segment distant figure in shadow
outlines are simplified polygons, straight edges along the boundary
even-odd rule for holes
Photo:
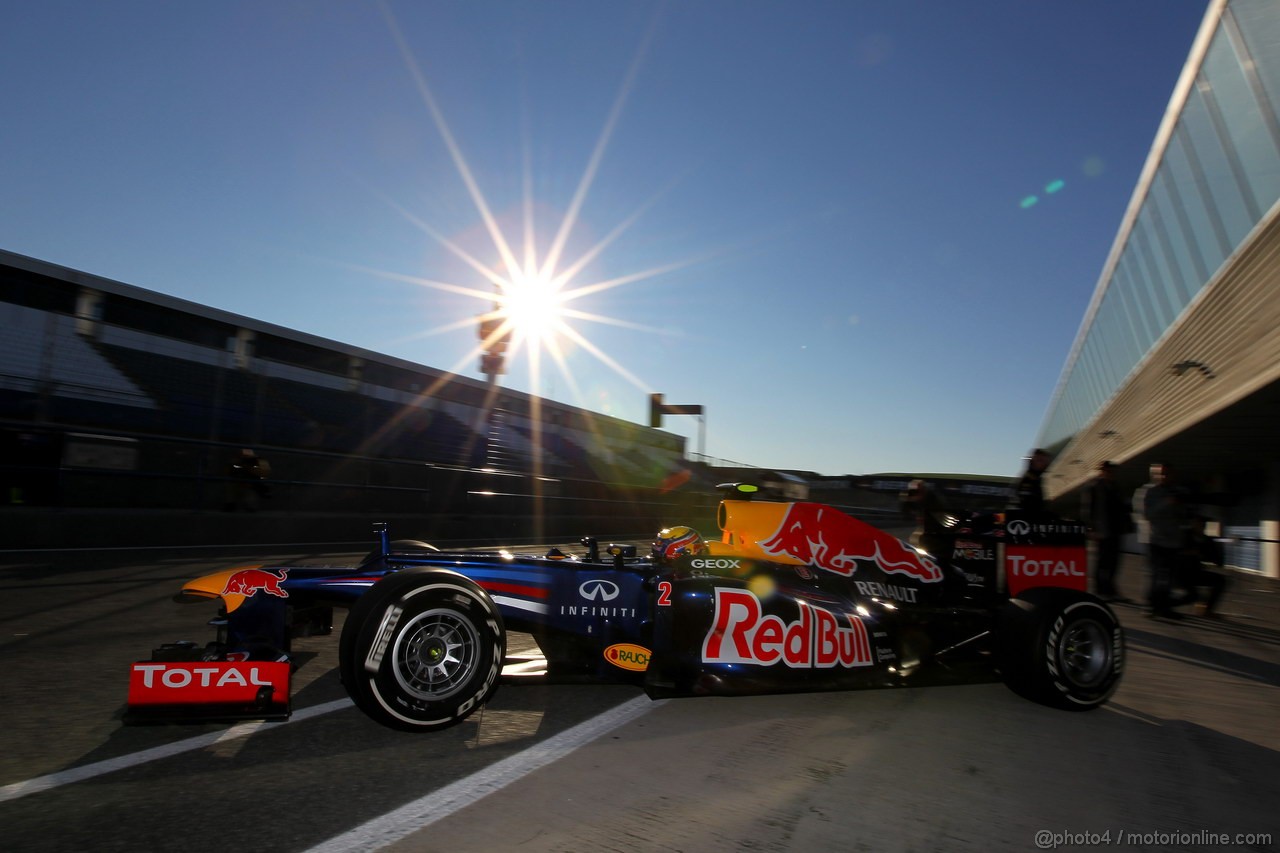
[[[1179,564],[1187,547],[1191,516],[1186,491],[1175,485],[1173,467],[1167,464],[1156,463],[1150,466],[1150,481],[1135,493],[1133,504],[1135,514],[1139,519],[1139,537],[1148,546],[1150,578],[1148,597],[1149,617],[1178,619],[1182,616],[1172,609],[1175,604],[1172,590],[1179,573]]]
[[[1207,517],[1197,515],[1190,529],[1187,543],[1179,559],[1176,583],[1185,590],[1185,599],[1179,603],[1194,604],[1196,615],[1208,617],[1213,615],[1227,585],[1226,575],[1208,569],[1207,564],[1222,570],[1224,563],[1224,555],[1221,543],[1206,533]],[[1206,596],[1202,599],[1200,595],[1200,588],[1206,589]]]
[[[1026,468],[1017,485],[1014,498],[1009,508],[1021,511],[1023,515],[1030,517],[1039,516],[1045,514],[1045,503],[1043,487],[1043,475],[1052,458],[1046,450],[1036,448],[1026,459]]]
[[[224,510],[230,512],[238,511],[257,512],[259,498],[270,496],[269,486],[266,480],[270,472],[270,465],[266,460],[257,456],[253,450],[246,448],[228,465],[228,492]]]
[[[1123,602],[1128,599],[1119,598],[1116,578],[1122,541],[1125,534],[1133,532],[1134,525],[1128,502],[1120,492],[1115,482],[1113,462],[1105,461],[1099,464],[1097,476],[1085,491],[1082,509],[1082,517],[1089,530],[1089,539],[1094,545],[1094,574],[1096,594],[1102,599]]]
[[[927,482],[921,479],[913,479],[906,490],[900,497],[904,512],[915,520],[916,526],[909,539],[910,544],[925,551],[936,558],[940,558],[946,555],[949,542],[947,521],[948,515],[946,505],[935,489]]]

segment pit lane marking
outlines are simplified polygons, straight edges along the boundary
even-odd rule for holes
[[[598,716],[426,797],[314,848],[314,852],[374,849],[391,843],[423,826],[447,816],[462,807],[517,780],[524,775],[561,758],[590,741],[664,703],[652,701],[642,696]],[[354,706],[349,697],[295,711],[287,722],[261,721],[242,723],[220,732],[213,732],[145,750],[6,785],[0,788],[0,802],[6,802],[188,752],[234,741],[254,734],[264,727],[276,727],[298,722]],[[342,841],[362,830],[371,840]],[[425,818],[420,815],[427,810],[434,813]]]
[[[0,790],[0,802],[4,802],[169,757],[250,736],[263,727],[276,727],[308,719],[353,706],[349,697],[292,712],[290,720],[283,722],[269,722],[263,721],[242,723],[220,732],[213,732],[130,754],[3,786]]]
[[[653,701],[644,696],[640,696],[562,732],[503,760],[309,849],[306,853],[347,853],[377,850],[392,844],[496,792],[529,774],[568,755],[580,747],[666,703],[666,700]]]

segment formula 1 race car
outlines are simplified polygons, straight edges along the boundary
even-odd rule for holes
[[[988,513],[955,520],[945,553],[928,554],[827,504],[753,500],[754,486],[730,484],[718,512],[719,541],[706,541],[688,526],[663,529],[647,555],[632,545],[605,545],[583,538],[584,553],[444,552],[418,541],[391,541],[385,525],[378,525],[378,547],[356,566],[241,567],[185,583],[178,600],[221,601],[215,642],[167,644],[133,665],[126,721],[289,717],[290,639],[332,630],[334,606],[350,608],[339,640],[341,680],[357,706],[384,726],[423,732],[457,724],[491,698],[502,680],[509,630],[532,635],[546,659],[548,678],[638,683],[652,698],[855,689],[1002,679],[1018,694],[1062,709],[1085,710],[1104,704],[1118,686],[1124,663],[1123,631],[1111,609],[1087,592],[1082,528],[1070,522]]]

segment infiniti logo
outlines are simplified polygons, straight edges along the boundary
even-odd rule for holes
[[[612,582],[600,578],[587,581],[580,585],[579,592],[582,598],[592,601],[599,601],[606,602],[617,598],[619,594],[619,587]]]
[[[1022,536],[1027,535],[1030,531],[1030,526],[1028,522],[1019,519],[1010,522],[1007,527],[1008,532],[1015,536]]]

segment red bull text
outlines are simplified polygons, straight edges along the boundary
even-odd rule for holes
[[[774,615],[765,615],[759,598],[748,590],[715,588],[715,612],[712,626],[703,643],[702,660],[707,663],[730,663],[769,666],[779,663],[794,669],[850,668],[870,665],[872,661],[871,645],[865,625],[851,614],[843,617],[799,601],[799,618],[789,623]]]

